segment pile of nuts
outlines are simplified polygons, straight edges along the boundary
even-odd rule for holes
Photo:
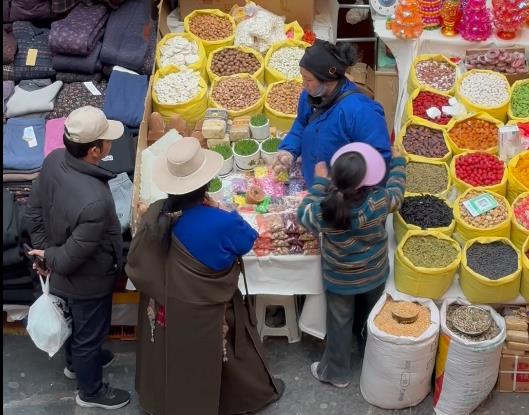
[[[493,72],[489,73],[476,72],[470,74],[463,79],[460,86],[460,93],[473,104],[488,107],[495,107],[503,105],[509,100],[509,94],[510,88],[509,84],[504,77],[499,74]]]
[[[299,97],[303,89],[302,85],[298,82],[291,80],[274,85],[268,93],[267,100],[268,105],[274,110],[291,115],[295,115],[297,112]]]
[[[418,125],[409,125],[403,138],[403,146],[407,153],[432,158],[443,158],[449,151],[441,131]]]
[[[234,77],[220,80],[211,92],[213,100],[224,109],[231,111],[240,111],[253,105],[260,100],[261,94],[256,80],[249,78],[242,78]]]
[[[435,164],[415,162],[409,162],[406,167],[406,191],[412,193],[416,193],[439,194],[447,190],[449,182],[447,170],[444,164]]]
[[[459,206],[461,214],[461,219],[468,224],[481,229],[488,229],[496,226],[508,220],[508,208],[503,199],[501,199],[494,194],[486,192],[496,199],[498,206],[495,208],[481,215],[474,217],[462,203],[483,193],[479,191],[471,191],[466,194],[466,196],[459,199]]]
[[[453,88],[456,80],[456,71],[454,66],[447,63],[433,60],[425,60],[417,63],[415,69],[416,77],[421,84],[427,85],[439,90],[448,91]]]
[[[176,36],[167,40],[160,48],[160,66],[163,67],[170,65],[183,66],[191,65],[197,62],[199,59],[198,45],[193,41],[189,41],[181,36]]]
[[[440,125],[446,125],[450,121],[452,117],[448,115],[443,114],[438,118],[433,120],[428,116],[427,111],[430,108],[435,107],[441,110],[443,106],[449,106],[449,98],[441,95],[430,92],[425,91],[421,91],[413,101],[412,103],[413,109],[413,115],[417,116]]]
[[[475,118],[470,118],[458,123],[449,131],[449,135],[453,142],[459,147],[463,149],[474,150],[486,150],[498,145],[498,129],[495,124],[487,121]]]
[[[484,53],[480,53],[472,55],[467,55],[465,61],[466,70],[477,69],[482,69],[495,71],[508,74],[512,74],[516,73],[521,74],[529,72],[524,53],[515,51],[511,52],[504,49],[499,49],[493,48]]]
[[[299,63],[305,52],[305,49],[298,47],[284,47],[275,51],[271,56],[269,62],[269,67],[279,72],[289,79],[300,77]]]
[[[191,19],[190,18],[189,26],[190,32],[201,39],[208,41],[216,41],[228,38],[233,35],[233,28],[230,20],[229,19],[218,16],[206,14],[198,14]]]
[[[183,71],[176,73],[172,73],[159,79],[153,86],[159,102],[160,104],[171,105],[181,104],[189,101],[196,96],[197,96],[200,91],[200,75],[194,71]]]
[[[227,76],[242,73],[254,74],[262,65],[254,54],[235,48],[227,48],[215,52],[212,58],[211,67],[212,72],[219,76]]]
[[[496,156],[486,153],[472,153],[468,154],[463,154],[455,159],[455,170],[457,178],[475,187],[482,186],[490,186],[498,184],[501,182],[505,173],[505,164]]]

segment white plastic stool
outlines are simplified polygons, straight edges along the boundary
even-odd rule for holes
[[[256,295],[256,305],[257,329],[262,341],[265,336],[287,336],[289,343],[299,342],[301,339],[301,332],[298,325],[298,312],[296,304],[296,300],[294,295]],[[270,306],[283,306],[285,313],[285,325],[281,327],[271,327],[266,325],[266,309]]]

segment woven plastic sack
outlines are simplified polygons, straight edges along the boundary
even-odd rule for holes
[[[413,230],[406,233],[398,245],[395,257],[394,271],[395,277],[395,286],[401,292],[414,296],[426,298],[437,299],[441,298],[451,285],[453,281],[454,276],[458,269],[461,258],[461,250],[459,244],[451,238],[440,232],[434,231]],[[417,267],[406,257],[403,251],[403,247],[407,240],[416,236],[431,236],[448,241],[457,251],[457,255],[453,262],[444,268],[435,268]]]
[[[529,303],[529,237],[523,245],[521,254],[522,256],[522,276],[520,286],[520,293]]]
[[[243,46],[226,46],[218,49],[214,51],[207,57],[206,71],[211,84],[216,79],[220,77],[211,70],[212,61],[216,53],[226,49],[236,49],[246,53],[249,53],[255,56],[255,58],[259,61],[260,65],[259,69],[255,73],[249,74],[260,82],[264,82],[264,58],[260,53],[253,49]]]
[[[283,42],[279,42],[271,46],[267,52],[265,56],[265,83],[268,85],[272,84],[272,83],[288,79],[285,75],[269,66],[269,63],[272,56],[276,51],[284,47],[299,47],[305,49],[311,45],[300,40],[288,40]],[[301,81],[301,75],[295,79]]]
[[[260,91],[261,97],[257,102],[250,106],[244,109],[237,111],[227,110],[230,118],[233,118],[241,116],[253,116],[262,113],[263,108],[264,104],[264,89],[260,82],[248,74],[238,74],[227,77],[221,77],[214,80],[211,86],[209,93],[208,99],[209,107],[214,108],[224,108],[214,100],[213,101],[212,94],[214,90],[217,85],[221,80],[234,77],[238,78],[242,78],[251,79],[256,82]]]
[[[455,228],[455,220],[453,219],[449,226],[445,227],[431,228],[422,229],[417,226],[412,224],[406,223],[399,212],[395,212],[393,215],[393,226],[395,238],[396,242],[399,243],[407,232],[413,230],[423,230],[428,231],[439,232],[451,238]]]
[[[432,161],[449,162],[452,157],[452,152],[449,144],[446,130],[442,128],[438,125],[433,127],[425,120],[419,117],[416,117],[412,120],[408,120],[404,126],[401,129],[395,141],[395,145],[402,149],[403,154],[411,160],[416,161],[426,161],[424,162]],[[447,154],[441,158],[425,157],[413,154],[407,152],[403,145],[402,145],[404,137],[408,129],[412,125],[416,125],[433,129],[442,132],[446,146],[448,150]]]
[[[471,150],[459,147],[453,140],[451,137],[451,130],[458,124],[472,118],[489,122],[495,124],[498,129],[503,126],[503,123],[492,117],[488,113],[481,112],[481,113],[469,115],[458,119],[454,121],[447,131],[447,136],[449,144],[454,155],[460,154]],[[497,155],[499,149],[498,145],[489,148],[484,150],[478,150],[480,151],[489,153]]]
[[[503,176],[501,181],[499,184],[486,186],[473,186],[465,182],[457,177],[456,172],[455,166],[457,159],[463,156],[472,153],[467,151],[467,153],[457,154],[452,160],[450,166],[450,172],[451,180],[459,195],[460,194],[471,188],[489,191],[496,194],[500,195],[504,197],[506,195],[507,187],[507,181],[508,177],[507,166],[505,166]]]
[[[447,199],[449,195],[451,187],[450,173],[448,164],[443,162],[436,161],[431,159],[423,158],[423,161],[418,161],[410,157],[406,157],[409,162],[418,162],[427,164],[442,165],[446,168],[448,180],[447,186],[445,190],[441,192],[433,195],[443,199]],[[424,192],[420,193],[414,193],[405,191],[405,196],[416,196],[422,194],[428,194]]]
[[[529,229],[527,229],[517,222],[514,212],[517,203],[526,198],[529,198],[529,192],[524,192],[518,196],[512,204],[513,212],[511,223],[511,240],[517,249],[521,250],[523,245],[525,241],[529,236]]]
[[[414,90],[410,94],[407,102],[405,106],[405,110],[402,115],[401,121],[401,125],[405,125],[410,120],[417,124],[420,121],[426,126],[434,128],[439,128],[444,130],[448,130],[452,126],[454,122],[453,118],[445,125],[439,124],[434,121],[427,120],[418,116],[415,116],[413,112],[413,100],[418,96],[420,92],[431,92],[443,96],[450,98],[453,96],[446,93],[441,93],[429,87],[424,86]]]
[[[525,120],[528,118],[526,117],[521,117],[515,116],[512,110],[512,104],[510,100],[509,101],[508,112],[508,116],[509,120],[516,120],[516,121],[521,120]],[[511,95],[517,87],[521,87],[520,86],[525,84],[529,84],[529,78],[527,79],[519,80],[514,83],[511,87]]]
[[[187,122],[192,123],[197,121],[203,118],[208,107],[207,94],[207,84],[201,76],[199,84],[199,92],[195,97],[185,103],[177,104],[163,104],[159,102],[157,94],[154,87],[159,80],[172,73],[177,73],[181,70],[174,66],[168,66],[157,71],[154,75],[152,93],[153,107],[153,111],[159,112],[167,121],[172,115],[177,114]]]
[[[439,339],[439,345],[435,368],[435,390],[433,396],[433,404],[436,415],[468,415],[475,410],[494,388],[498,375],[502,347],[506,337],[505,320],[492,308],[485,305],[480,307],[487,309],[500,329],[500,333],[495,338],[478,342],[465,340],[452,332],[447,326],[446,317],[448,306],[452,304],[470,305],[470,303],[462,299],[448,299],[443,302],[440,314],[441,324],[441,331]]]
[[[459,276],[459,281],[466,298],[473,303],[500,303],[509,301],[517,297],[519,293],[521,276],[521,259],[518,251],[518,268],[516,272],[512,274],[496,280],[492,280],[481,275],[469,268],[467,258],[467,252],[470,247],[476,243],[483,243],[502,242],[516,249],[512,243],[508,238],[486,237],[480,237],[467,241],[463,250],[461,265]]]
[[[300,24],[299,25],[298,21],[293,21],[293,22],[286,24],[285,25],[285,33],[288,39],[290,40],[294,40],[301,41],[304,35],[304,31]]]
[[[235,23],[234,18],[230,15],[225,13],[218,9],[200,9],[194,11],[187,15],[184,19],[184,28],[186,32],[191,34],[194,38],[201,42],[204,47],[207,57],[213,51],[219,48],[232,45],[234,41]],[[212,41],[202,39],[190,32],[190,22],[196,15],[212,15],[220,17],[229,20],[231,24],[232,28],[232,34],[226,38],[218,40]]]
[[[430,393],[434,359],[437,348],[440,320],[439,312],[433,301],[425,299],[418,299],[399,293],[391,296],[385,292],[375,305],[368,317],[367,326],[368,335],[360,380],[360,390],[365,400],[371,404],[384,409],[400,409],[417,405]],[[431,325],[418,337],[408,337],[392,335],[381,330],[374,324],[374,319],[380,312],[389,297],[396,301],[410,301],[417,302],[430,310]],[[402,362],[406,362],[405,371]]]
[[[509,96],[505,102],[500,105],[491,107],[477,105],[470,102],[466,97],[461,94],[461,84],[467,77],[472,76],[478,73],[494,74],[503,79],[508,87],[509,83],[507,79],[504,75],[494,71],[474,69],[463,74],[456,83],[456,98],[466,107],[467,111],[477,113],[482,112],[486,112],[492,117],[503,122],[507,122],[507,113],[510,100],[510,86],[509,89]]]
[[[267,88],[265,93],[264,106],[264,110],[265,114],[269,120],[272,127],[276,127],[278,131],[283,132],[288,132],[291,128],[298,114],[289,114],[283,113],[272,108],[270,106],[268,103],[268,98],[271,91],[274,86],[281,84],[288,81],[280,81],[270,84]]]
[[[511,203],[522,193],[529,191],[529,188],[519,181],[515,175],[514,171],[521,157],[529,157],[529,149],[517,155],[510,160],[508,164],[508,174],[507,195],[507,199]]]
[[[165,67],[163,66],[161,60],[161,47],[171,39],[177,37],[185,39],[191,42],[196,42],[198,49],[198,54],[199,58],[197,62],[189,65],[185,65],[186,68],[197,71],[198,71],[204,79],[206,74],[205,70],[207,60],[205,51],[202,42],[198,41],[194,36],[188,33],[169,33],[162,38],[158,44],[156,50],[156,65],[158,69]],[[172,66],[170,65],[164,65],[167,66]]]
[[[435,61],[444,63],[450,65],[456,72],[456,80],[458,73],[456,64],[455,64],[443,55],[439,54],[424,54],[416,57],[413,61],[411,66],[409,75],[408,80],[408,92],[410,93],[414,91],[414,90],[423,86],[429,86],[429,85],[420,83],[416,75],[415,68],[418,62],[425,61]],[[447,93],[453,95],[455,91],[455,86],[456,82],[455,81],[453,87],[447,91],[439,90],[430,86],[435,92],[440,93]]]

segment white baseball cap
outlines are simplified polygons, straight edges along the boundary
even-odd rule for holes
[[[84,106],[71,112],[65,122],[65,135],[68,140],[77,143],[90,143],[100,139],[103,140],[115,140],[121,138],[124,132],[124,127],[122,123],[118,121],[108,120],[102,110],[92,106]]]

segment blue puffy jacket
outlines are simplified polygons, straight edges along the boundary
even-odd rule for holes
[[[391,158],[391,146],[384,115],[384,110],[380,104],[361,93],[353,83],[346,81],[341,89],[341,93],[351,89],[356,92],[342,99],[329,109],[316,117],[313,121],[309,122],[313,109],[309,103],[307,91],[302,91],[298,105],[298,115],[290,131],[280,145],[280,149],[290,152],[295,158],[302,157],[302,170],[307,186],[311,186],[313,182],[315,164],[321,161],[329,163],[334,153],[344,145],[354,142],[363,142],[371,145],[379,151],[388,163]]]

